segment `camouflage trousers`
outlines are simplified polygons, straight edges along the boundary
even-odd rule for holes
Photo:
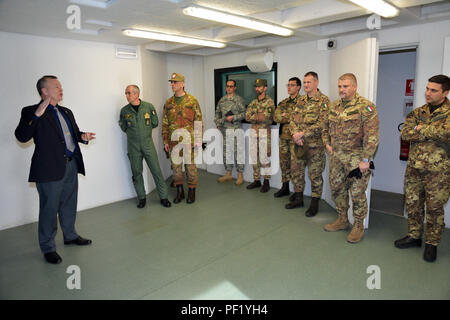
[[[294,192],[304,192],[305,186],[305,170],[308,166],[308,176],[311,182],[311,197],[317,198],[321,198],[323,187],[323,179],[322,174],[325,168],[326,160],[325,151],[323,147],[310,147],[306,149],[306,154],[304,155],[304,159],[298,159],[295,154],[294,150],[295,144],[293,143],[291,147],[291,175],[294,188]]]
[[[425,242],[436,246],[440,243],[442,233],[445,227],[444,218],[444,206],[448,200],[450,191],[449,182],[449,171],[445,171],[433,172],[425,170],[417,169],[408,166],[405,173],[404,185],[406,210],[408,214],[408,235],[413,238],[417,239],[421,238],[424,230],[425,205],[426,203],[426,237]]]
[[[266,131],[268,132],[266,136],[260,136],[257,134],[252,134],[251,132],[250,139],[250,150],[252,161],[254,161],[254,157],[256,157],[256,163],[253,164],[253,177],[255,181],[259,181],[261,176],[261,171],[265,179],[270,179],[271,175],[271,165],[270,161],[271,151],[271,141],[270,128]],[[267,146],[266,151],[267,151],[267,155],[263,161],[261,161],[260,152],[260,146]]]
[[[196,164],[194,162],[194,154],[195,156],[194,147],[191,150],[191,164],[184,164],[187,180],[188,187],[192,188],[196,188],[198,184],[198,173]],[[183,168],[183,163],[176,164],[173,160],[171,154],[171,165],[173,173],[173,180],[175,186],[179,185],[183,185],[184,181],[184,175],[182,170]],[[180,152],[179,156],[182,157],[184,153]]]
[[[236,163],[236,167],[238,172],[243,172],[244,170],[245,151],[244,148],[245,143],[241,143],[238,145],[237,141],[237,137],[233,137],[234,145],[233,150],[235,151],[231,153],[231,143],[226,137],[226,130],[221,130],[223,137],[223,160],[224,166],[227,171],[231,171],[234,167],[234,163]],[[239,164],[238,159],[238,153],[242,158],[242,164]],[[227,147],[230,151],[227,151]],[[229,159],[227,160],[227,154]],[[233,153],[235,154],[233,158]],[[234,129],[229,129],[232,130]]]
[[[282,180],[282,183],[289,182],[291,179],[291,147],[294,143],[292,139],[284,139],[280,137],[279,142],[279,157]]]
[[[350,161],[351,155],[342,155],[338,157],[336,153],[330,156],[330,171],[329,180],[332,194],[338,214],[347,217],[349,206],[349,191],[351,196],[353,208],[353,219],[362,221],[366,217],[368,210],[367,200],[365,192],[367,188],[371,173],[370,170],[364,172],[361,179],[357,179],[356,177],[348,178],[348,174],[354,169],[351,164],[356,162],[354,161]],[[347,156],[349,161],[343,161],[340,159],[346,159]]]

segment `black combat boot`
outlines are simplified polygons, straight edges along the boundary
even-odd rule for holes
[[[269,181],[268,179],[264,179],[264,182],[262,188],[261,187],[260,192],[265,193],[269,191],[270,190],[270,186]]]
[[[261,187],[261,183],[258,179],[258,181],[255,181],[246,187],[248,189],[252,189],[256,188]]]
[[[289,201],[291,202],[294,201],[296,195],[295,192],[289,197]]]
[[[187,203],[190,204],[194,202],[195,202],[195,188],[188,188],[188,192]]]
[[[141,208],[145,207],[146,203],[146,199],[145,198],[143,199],[139,199],[139,204],[138,202],[137,208]]]
[[[426,243],[423,257],[425,261],[429,262],[433,262],[436,260],[437,252],[437,246],[436,246]]]
[[[406,237],[399,239],[394,242],[395,247],[402,249],[413,247],[421,247],[422,241],[421,239],[415,239],[409,236],[406,236]]]
[[[319,201],[321,199],[313,197],[311,200],[310,206],[306,212],[305,215],[308,217],[312,217],[316,215],[318,211]]]
[[[176,203],[182,202],[180,201],[185,198],[183,185],[181,184],[176,186],[177,190],[177,195],[173,202]]]
[[[282,186],[280,190],[274,194],[274,197],[278,198],[279,197],[285,196],[290,194],[289,187],[289,181],[287,182],[283,182]]]
[[[295,195],[293,201],[285,205],[286,210],[287,209],[291,209],[299,207],[303,207],[304,206],[303,199],[303,193],[301,192],[297,192],[293,194]]]

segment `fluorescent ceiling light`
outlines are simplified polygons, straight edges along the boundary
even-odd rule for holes
[[[108,21],[96,20],[91,19],[83,21],[88,24],[92,24],[97,25],[108,27],[112,27],[113,23]]]
[[[98,8],[107,9],[112,3],[116,1],[117,0],[70,0],[70,2],[76,4],[81,5],[94,7]]]
[[[289,36],[293,34],[292,30],[279,26],[272,24],[260,21],[254,19],[214,10],[200,7],[195,7],[191,6],[183,9],[183,13],[187,15],[218,22],[255,30],[278,35],[283,36]]]
[[[399,10],[390,4],[382,0],[348,0],[355,4],[375,13],[381,16],[386,18],[390,18],[398,15],[399,11]]]
[[[71,30],[70,32],[79,34],[92,35],[98,36],[99,34],[99,30],[85,29],[73,29],[75,30]]]
[[[194,45],[210,47],[219,48],[225,48],[226,44],[220,42],[182,36],[168,34],[156,32],[139,30],[133,29],[126,29],[122,32],[128,36],[142,38],[157,40],[173,42],[189,44]]]

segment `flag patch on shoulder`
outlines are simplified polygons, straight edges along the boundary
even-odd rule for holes
[[[367,110],[370,112],[374,111],[372,110],[374,109],[370,106],[367,106]]]

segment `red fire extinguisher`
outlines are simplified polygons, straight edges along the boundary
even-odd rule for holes
[[[410,142],[408,141],[403,140],[400,138],[401,143],[400,144],[400,154],[399,159],[403,161],[407,161],[409,156],[410,144]],[[401,126],[405,123],[401,123],[398,127],[398,130],[401,131]]]

